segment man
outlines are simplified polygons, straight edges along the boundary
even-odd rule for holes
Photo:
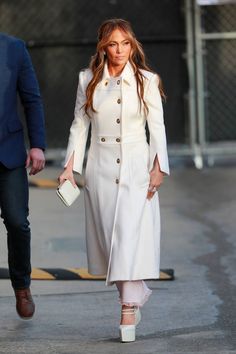
[[[30,276],[31,272],[30,255],[30,239],[31,237],[28,219],[28,182],[26,169],[30,167],[29,175],[34,175],[44,168],[45,160],[43,151],[45,147],[44,114],[38,84],[29,54],[22,40],[0,33],[0,203],[1,215],[7,230],[8,257],[9,271],[10,277],[16,298],[16,310],[20,317],[24,319],[28,319],[32,317],[35,311],[35,307],[30,290]],[[25,112],[26,123],[30,146],[30,149],[27,156],[24,143],[24,134],[22,125],[17,112],[17,93],[18,93]]]

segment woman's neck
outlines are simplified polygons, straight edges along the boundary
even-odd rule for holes
[[[126,65],[119,66],[115,66],[109,65],[109,62],[108,65],[108,70],[111,77],[116,77],[120,76],[125,66]]]

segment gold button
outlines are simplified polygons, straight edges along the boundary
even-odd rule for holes
[[[115,184],[119,184],[119,179],[117,178],[115,182],[117,183]]]
[[[117,102],[119,105],[121,103],[121,99],[118,99]]]
[[[117,83],[118,86],[120,84],[120,80],[118,80]]]
[[[116,161],[119,165],[120,162],[120,159],[118,157]]]
[[[120,119],[118,119],[116,121],[118,125],[120,123]]]
[[[120,138],[116,138],[116,142],[120,142],[122,140]]]
[[[105,84],[106,87],[108,85],[108,81],[106,81]]]
[[[104,137],[100,139],[102,140],[100,141],[105,142],[105,138]]]

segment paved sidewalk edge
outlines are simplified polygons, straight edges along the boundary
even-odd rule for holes
[[[87,268],[32,268],[31,279],[34,280],[105,280],[105,275],[100,276],[96,276],[89,274]],[[152,279],[158,281],[170,281],[175,279],[174,273],[174,269],[161,269],[160,274],[160,279]],[[7,268],[0,268],[0,279],[9,279],[9,272]]]

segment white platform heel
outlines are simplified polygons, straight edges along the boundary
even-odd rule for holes
[[[135,331],[136,327],[140,321],[141,319],[141,313],[138,307],[129,307],[131,308],[122,309],[122,314],[126,314],[135,315],[135,323],[132,325],[120,325],[119,328],[120,334],[120,338],[121,342],[131,342],[135,341]]]

